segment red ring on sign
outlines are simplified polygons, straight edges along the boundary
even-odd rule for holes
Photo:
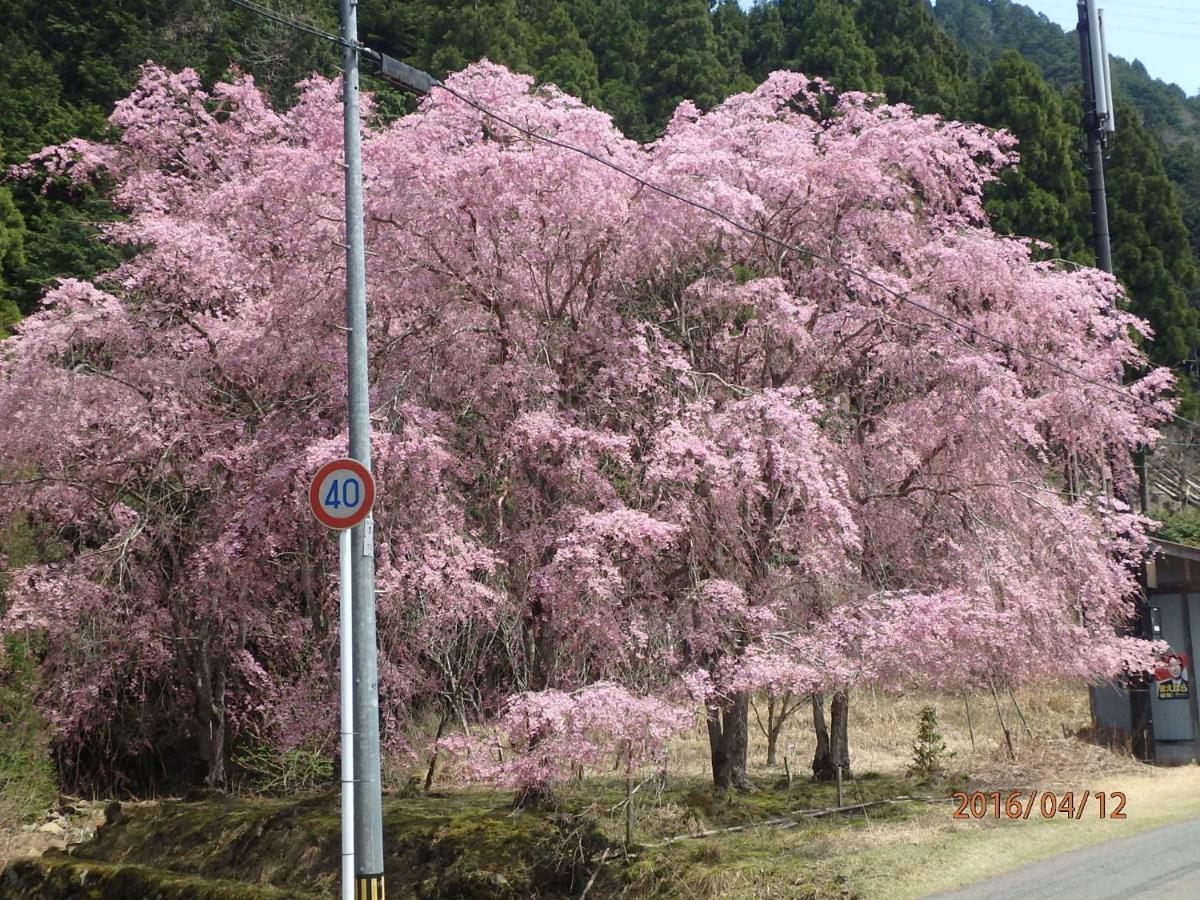
[[[310,485],[309,494],[310,507],[318,520],[331,529],[340,530],[353,527],[363,521],[371,512],[375,495],[375,483],[369,470],[358,461],[351,458],[340,458],[324,464],[316,473]],[[362,482],[365,495],[363,501],[353,513],[345,517],[335,517],[326,512],[321,503],[320,487],[325,478],[334,470],[348,470],[354,473]]]

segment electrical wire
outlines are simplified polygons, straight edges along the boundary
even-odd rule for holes
[[[273,10],[252,0],[228,0],[234,5],[244,8],[276,23],[292,28],[333,43],[343,47],[362,51],[366,49],[361,43],[355,43]]]
[[[881,290],[885,293],[936,318],[950,331],[956,327],[1008,351],[1041,364],[1062,375],[1108,392],[1161,414],[1163,410],[1154,402],[1133,395],[1117,386],[1091,378],[1005,340],[993,336],[970,324],[957,319],[892,288],[874,277],[832,257],[799,245],[793,245],[767,232],[741,222],[713,207],[654,183],[612,161],[581,147],[535,131],[505,117],[439,80],[430,78],[433,87],[440,88],[481,113],[533,139],[583,156],[610,169],[652,191],[697,209],[723,221],[739,231],[757,237],[782,249],[824,262]],[[274,11],[251,0],[229,0],[235,5],[243,7],[278,23],[362,52],[376,63],[382,63],[385,55]],[[1199,423],[1172,412],[1170,418],[1200,429]],[[412,90],[414,85],[400,82],[402,86]]]
[[[1200,26],[1200,19],[1182,17],[1178,15],[1170,16],[1162,16],[1154,14],[1148,14],[1138,11],[1122,9],[1110,9],[1106,8],[1103,11],[1106,22],[1110,19],[1126,19],[1139,22],[1152,22],[1165,25],[1191,27]],[[1124,21],[1121,29],[1125,29]]]
[[[826,263],[879,289],[892,297],[923,311],[939,320],[950,330],[956,327],[1006,350],[1042,364],[1060,374],[1107,391],[1125,399],[1150,408],[1161,414],[1163,410],[1154,402],[1135,396],[1117,386],[1091,378],[1002,339],[993,336],[968,323],[963,322],[913,298],[908,294],[894,289],[869,274],[832,257],[799,245],[793,245],[762,230],[746,224],[706,204],[656,184],[608,159],[581,147],[540,133],[519,124],[489,109],[471,97],[435,79],[434,86],[443,90],[485,115],[531,138],[581,155],[611,169],[650,190],[693,207],[719,219],[745,234],[757,237],[778,247]],[[1178,414],[1169,413],[1174,420],[1196,427],[1200,424]]]

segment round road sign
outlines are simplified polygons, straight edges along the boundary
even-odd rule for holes
[[[327,463],[321,467],[314,477],[309,490],[310,506],[317,519],[331,529],[344,529],[352,527],[365,519],[373,506],[375,487],[371,473],[358,461],[348,458],[340,458]]]

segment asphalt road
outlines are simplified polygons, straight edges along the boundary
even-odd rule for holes
[[[1016,870],[958,891],[935,895],[946,900],[1035,900],[1042,898],[1104,900],[1108,898],[1153,898],[1157,900],[1181,900],[1200,897],[1200,821],[1199,817],[1066,853]]]

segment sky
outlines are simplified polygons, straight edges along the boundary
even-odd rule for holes
[[[1104,10],[1107,46],[1111,55],[1122,57],[1128,61],[1140,60],[1152,77],[1179,85],[1189,96],[1200,93],[1200,0],[1100,0],[1098,7]],[[1064,28],[1074,30],[1077,21],[1076,0],[1015,0],[1047,17]]]
[[[1178,85],[1190,96],[1200,93],[1200,0],[1099,0],[1098,6],[1105,11],[1106,37],[1110,54],[1122,57],[1128,61],[1140,60],[1152,77]],[[1047,17],[1067,30],[1074,30],[1077,22],[1076,0],[1014,0]],[[742,7],[753,6],[752,0],[741,0]]]

